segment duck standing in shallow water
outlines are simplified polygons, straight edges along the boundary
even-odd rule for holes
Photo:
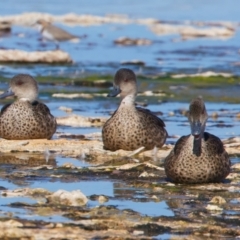
[[[219,138],[207,132],[204,132],[206,122],[208,117],[204,103],[201,98],[196,98],[190,103],[188,120],[189,119],[191,130],[191,135],[181,137],[176,143],[174,148],[166,158],[165,161],[165,171],[167,176],[172,182],[179,183],[206,183],[221,182],[229,174],[231,162],[227,153],[224,148],[223,144]]]
[[[104,147],[105,150],[115,151],[119,149],[128,150],[132,151],[140,148],[144,146],[144,150],[150,150],[156,148],[154,147],[160,148],[165,143],[167,136],[167,132],[165,129],[165,125],[163,121],[155,115],[146,109],[135,107],[135,100],[137,93],[137,88],[136,77],[133,71],[126,68],[122,68],[117,71],[115,75],[114,82],[114,87],[112,92],[107,96],[114,97],[119,94],[122,99],[119,107],[111,117],[104,125],[102,131],[102,135]]]
[[[16,101],[10,104],[5,105],[1,110],[0,117],[0,137],[11,140],[36,139],[50,139],[55,132],[57,124],[55,117],[51,115],[49,108],[44,104],[36,100],[38,93],[38,86],[36,81],[30,75],[24,74],[20,74],[13,77],[10,81],[10,87],[7,91],[0,95],[0,99],[10,96],[14,96],[18,99]]]

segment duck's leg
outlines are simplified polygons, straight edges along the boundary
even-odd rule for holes
[[[60,49],[59,44],[59,42],[55,40],[54,41],[54,42],[56,46],[56,50],[59,50]]]
[[[135,155],[139,154],[145,150],[145,147],[143,146],[135,150],[129,154],[128,153],[127,157],[131,157]]]
[[[50,155],[51,155],[48,149],[47,148],[44,152],[45,160],[46,160],[46,164],[48,164]]]
[[[157,146],[154,146],[153,150],[152,151],[152,156],[154,161],[155,161],[159,160],[157,158],[158,149]]]

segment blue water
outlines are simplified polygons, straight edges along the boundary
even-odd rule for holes
[[[205,102],[207,110],[209,116],[206,127],[206,131],[216,135],[222,139],[240,135],[239,126],[240,128],[240,120],[234,117],[238,113],[240,112],[240,105],[221,102],[214,103],[210,102]],[[78,114],[82,116],[103,117],[110,118],[109,112],[113,112],[117,109],[120,99],[118,99],[111,101],[107,98],[103,97],[97,101],[91,101],[83,99],[63,100],[57,102],[53,101],[48,103],[48,105],[52,110],[53,114],[56,116],[67,116],[68,114],[58,109],[57,105],[58,106],[63,105],[61,106],[71,107],[74,109],[73,114]],[[183,110],[187,111],[189,107],[189,102],[174,102],[152,103],[152,102],[146,107],[153,112],[157,112],[161,111],[163,115],[158,117],[163,119],[166,125],[166,127],[170,136],[174,135],[180,137],[178,136],[186,135],[190,134],[190,129],[187,117],[177,112],[179,110]],[[58,129],[59,132],[63,132],[75,134],[85,134],[97,132],[101,132],[101,128],[97,127],[98,128],[90,127],[91,128],[78,127],[74,128],[70,127],[59,126]],[[213,113],[218,113],[218,118],[216,119],[211,117]],[[222,122],[224,124],[221,128],[218,124]],[[175,114],[172,116],[168,115],[173,112]]]
[[[84,73],[113,73],[120,67],[122,62],[136,59],[145,62],[146,67],[134,68],[137,71],[144,71],[147,73],[167,73],[178,72],[193,73],[211,70],[218,72],[229,72],[239,75],[240,71],[238,66],[239,58],[239,44],[240,38],[238,25],[234,28],[236,32],[234,36],[225,39],[197,38],[189,40],[182,40],[179,34],[155,35],[147,25],[133,24],[123,24],[119,23],[88,26],[87,27],[77,26],[70,27],[61,23],[54,23],[73,34],[80,36],[86,35],[78,44],[66,42],[60,43],[60,48],[69,53],[75,63],[69,66],[30,65],[26,66],[22,65],[4,65],[0,66],[0,74],[8,76],[18,73],[26,72],[35,75],[66,75],[71,77],[80,76]],[[126,1],[128,0],[114,1],[114,5],[110,0],[102,0],[99,2],[84,0],[80,1],[74,0],[70,0],[67,4],[62,0],[55,0],[51,1],[43,0],[39,2],[23,0],[10,0],[1,5],[0,16],[19,14],[26,12],[44,12],[59,15],[70,13],[83,14],[90,14],[100,16],[104,16],[107,14],[125,14],[132,19],[143,18],[153,18],[163,21],[177,22],[183,24],[190,24],[193,22],[225,21],[235,23],[239,23],[239,12],[240,2],[236,0],[232,0],[226,4],[224,1],[175,0],[164,1],[154,0],[146,2],[142,0]],[[8,49],[17,48],[27,51],[40,50],[52,50],[56,47],[54,43],[48,42],[43,45],[40,39],[41,35],[33,28],[14,25],[10,35],[0,39],[0,47]],[[119,46],[114,44],[113,41],[123,36],[134,38],[146,38],[152,40],[154,44],[147,46]]]
[[[23,0],[10,0],[1,5],[0,14],[2,15],[17,14],[30,11],[49,12],[53,14],[64,14],[67,12],[74,12],[78,14],[88,14],[103,15],[112,13],[127,14],[133,17],[151,17],[169,21],[174,20],[196,20],[216,21],[220,20],[227,21],[239,21],[239,10],[240,4],[238,0],[230,0],[227,5],[226,2],[222,0],[214,0],[210,1],[206,0],[170,0],[166,1],[162,0],[153,0],[149,1],[139,0],[115,0],[114,3],[110,0],[101,0],[101,2],[97,2],[94,0],[68,0],[67,5],[65,0],[54,0],[50,1],[46,0],[33,1]]]
[[[72,182],[64,183],[66,182],[53,182],[36,180],[31,182],[28,187],[35,188],[44,188],[52,192],[54,192],[60,189],[63,189],[68,191],[79,190],[87,196],[94,195],[104,195],[115,199],[110,199],[109,201],[104,203],[104,205],[112,205],[116,206],[119,210],[127,209],[131,209],[143,215],[154,216],[174,216],[174,213],[168,207],[165,201],[155,202],[152,200],[148,200],[141,203],[141,198],[135,197],[134,196],[134,200],[130,200],[124,197],[124,195],[114,193],[116,185],[114,182],[105,180],[88,181]],[[8,206],[11,203],[18,202],[22,202],[30,204],[36,203],[36,200],[32,199],[28,197],[6,197],[0,196],[0,209],[2,210],[2,214],[7,212],[11,212],[15,216],[20,216],[21,218],[39,220],[65,222],[71,221],[59,215],[55,215],[50,213],[45,215],[35,213],[28,209],[17,208]],[[18,187],[16,185],[5,181],[0,179],[0,185],[10,190],[16,189]],[[90,199],[87,206],[91,208],[101,205],[98,201],[92,201]],[[118,192],[122,189],[118,187]]]

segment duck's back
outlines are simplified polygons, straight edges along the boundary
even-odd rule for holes
[[[145,150],[149,150],[155,147],[161,147],[165,142],[167,135],[167,133],[165,129],[165,125],[163,121],[148,110],[134,107],[135,108],[119,108],[113,115],[105,124],[102,131],[104,147],[107,150],[115,151],[119,149],[128,150],[134,150],[140,147],[144,146]]]
[[[57,124],[56,123],[56,119],[52,116],[48,107],[44,104],[40,102],[36,101],[32,103],[25,101],[15,101],[14,103],[4,106],[1,111],[0,120],[0,137],[7,139],[17,140],[18,139],[50,139],[55,132]]]
[[[168,178],[172,181],[178,183],[198,183],[219,182],[223,180],[229,174],[231,162],[227,153],[224,149],[222,142],[219,138],[209,133],[205,132],[202,140],[201,147],[201,152],[200,156],[196,156],[193,152],[193,139],[192,135],[184,136],[179,139],[176,144],[174,148],[165,160],[165,171]]]

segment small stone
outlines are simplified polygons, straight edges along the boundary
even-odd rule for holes
[[[230,167],[233,169],[240,169],[240,163],[237,163],[233,165]]]
[[[211,116],[211,117],[215,119],[219,117],[219,116],[217,112],[213,112]]]
[[[74,109],[70,108],[67,107],[61,106],[60,105],[59,110],[69,113],[73,111],[73,110]]]
[[[75,166],[71,163],[64,163],[62,166],[63,168],[74,169],[77,167]]]
[[[236,192],[240,191],[240,188],[235,186],[230,186],[228,189],[229,192]]]
[[[56,223],[55,227],[58,228],[62,228],[64,225],[61,223]]]
[[[155,187],[154,186],[153,191],[158,192],[162,192],[163,190],[163,188],[159,187]]]
[[[172,111],[171,110],[168,114],[168,116],[174,116],[176,114]]]
[[[220,196],[215,196],[211,199],[210,203],[215,203],[213,204],[221,205],[226,203],[226,200]]]
[[[151,196],[151,197],[155,202],[159,202],[161,200],[155,195]]]
[[[147,39],[139,38],[131,38],[125,37],[121,37],[115,40],[114,41],[115,44],[120,45],[128,46],[133,45],[151,45],[152,43],[152,41]]]
[[[240,119],[240,113],[237,113],[236,116],[236,118]]]
[[[173,183],[167,183],[166,186],[175,186],[175,184]]]
[[[216,205],[208,204],[206,208],[207,210],[212,211],[221,211],[224,209],[220,207],[219,207]]]
[[[155,177],[155,174],[146,172],[145,170],[144,172],[139,175],[139,177]]]
[[[144,231],[136,230],[134,230],[133,233],[133,235],[137,236],[145,234],[144,233]]]
[[[70,206],[81,206],[86,205],[86,204],[88,201],[87,197],[79,190],[77,190],[70,192],[63,190],[59,190],[55,192],[47,197],[48,203],[55,204],[65,205]]]
[[[148,177],[149,175],[146,171],[142,173],[138,176],[141,177]]]
[[[109,198],[103,195],[100,195],[98,198],[99,203],[102,204],[106,202],[108,202]]]
[[[231,173],[225,178],[227,179],[231,179],[231,180],[235,179],[239,179],[240,178],[240,174],[238,173]]]

